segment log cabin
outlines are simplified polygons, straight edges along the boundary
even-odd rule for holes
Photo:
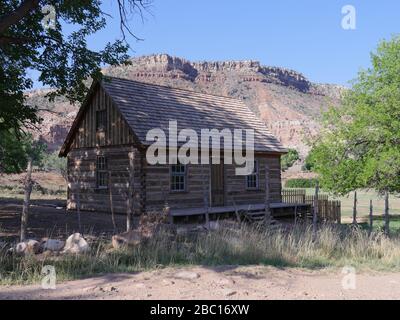
[[[231,98],[111,77],[93,83],[84,102],[81,107],[60,151],[60,157],[67,157],[68,175],[68,187],[67,206],[71,211],[79,206],[80,210],[109,211],[112,205],[115,213],[127,213],[127,205],[137,215],[160,211],[167,205],[172,216],[203,214],[205,207],[208,213],[228,212],[237,207],[263,206],[267,198],[271,205],[281,203],[281,179],[280,158],[287,151],[270,132],[265,125],[242,101]],[[175,120],[180,128],[188,128],[199,132],[203,128],[222,130],[226,128],[233,130],[237,128],[254,130],[254,169],[250,175],[236,175],[235,164],[224,163],[224,152],[220,164],[150,164],[146,159],[146,151],[151,143],[146,140],[146,134],[153,128],[167,129],[170,120]]]

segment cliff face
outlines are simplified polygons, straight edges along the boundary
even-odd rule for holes
[[[178,57],[172,57],[166,54],[153,55],[133,58],[130,65],[107,68],[103,70],[104,74],[130,79],[209,93],[229,96],[243,100],[250,109],[265,122],[270,129],[281,141],[284,145],[298,149],[303,155],[309,151],[304,139],[317,133],[319,129],[317,120],[323,110],[329,106],[339,104],[341,95],[344,89],[338,86],[314,84],[309,81],[301,73],[283,68],[263,66],[257,61],[192,62]],[[54,117],[42,129],[42,140],[51,142],[51,146],[55,148],[61,144],[68,127],[71,124],[78,106],[71,106],[63,100],[52,106],[60,115],[59,122],[54,114],[45,117]],[[41,96],[36,93],[33,97]]]

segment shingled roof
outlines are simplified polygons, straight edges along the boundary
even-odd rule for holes
[[[159,128],[168,132],[169,121],[177,121],[178,129],[193,129],[200,135],[200,129],[216,129],[221,130],[226,128],[231,130],[238,129],[254,129],[255,151],[278,153],[286,153],[287,151],[269,131],[261,120],[241,101],[236,99],[191,91],[118,78],[109,77],[100,84],[111,98],[140,142],[144,146],[150,145],[152,141],[146,141],[146,135],[149,130]]]

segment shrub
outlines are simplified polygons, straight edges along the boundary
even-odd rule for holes
[[[40,165],[40,169],[43,170],[48,171],[52,171],[56,172],[60,174],[65,178],[66,178],[67,168],[67,162],[66,158],[60,158],[57,151],[56,151],[52,153],[48,153],[44,154],[43,159]]]
[[[281,158],[281,168],[284,172],[285,171],[289,168],[299,159],[299,155],[297,150],[293,149],[289,149],[287,154],[283,155]]]
[[[317,179],[295,178],[297,179],[288,179],[285,184],[285,187],[288,188],[314,188],[316,185]]]

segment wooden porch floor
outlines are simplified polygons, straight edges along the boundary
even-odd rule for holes
[[[256,211],[260,211],[265,210],[265,204],[245,204],[247,205],[228,206],[216,207],[212,207],[208,208],[208,214],[217,214],[234,213],[237,211],[249,211],[247,212]],[[173,217],[179,217],[199,215],[203,215],[207,213],[206,207],[197,207],[199,208],[175,209],[171,209],[169,214]],[[274,211],[281,211],[287,209],[296,210],[304,210],[310,208],[310,204],[284,203],[271,203],[270,208],[272,212],[272,215],[274,215]]]

